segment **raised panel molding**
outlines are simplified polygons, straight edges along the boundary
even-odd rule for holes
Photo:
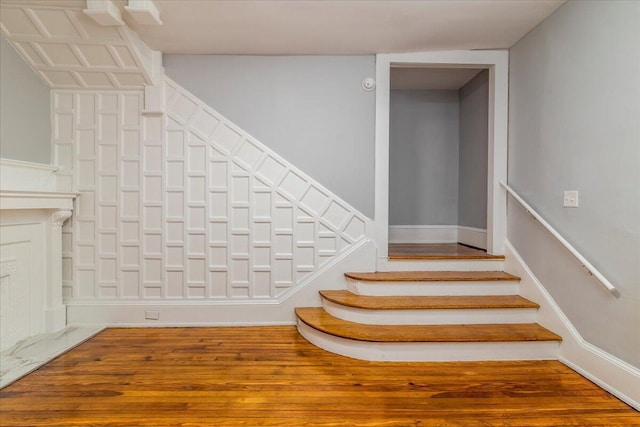
[[[64,165],[58,173],[59,190],[78,191],[77,211],[71,224],[62,230],[65,245],[64,294],[68,304],[92,301],[203,302],[218,304],[252,302],[273,303],[286,299],[366,242],[370,225],[366,217],[172,81],[165,78],[163,87],[154,89],[162,102],[154,101],[152,111],[142,91],[53,91],[54,154],[59,165]]]

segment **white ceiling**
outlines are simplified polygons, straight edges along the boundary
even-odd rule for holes
[[[566,0],[434,0],[426,1],[382,0],[369,1],[335,0],[309,1],[297,0],[281,1],[249,0],[245,1],[193,0],[154,0],[164,25],[160,26],[141,26],[133,22],[123,13],[126,21],[152,49],[169,54],[243,54],[266,55],[303,54],[363,54],[436,50],[509,48],[562,4]],[[122,9],[127,2],[118,0],[116,4]]]
[[[128,25],[153,49],[168,54],[249,54],[253,55],[318,54],[364,54],[436,50],[509,48],[567,0],[286,0],[154,0],[163,22],[163,26],[147,26],[136,24],[124,10],[127,0],[114,0]],[[0,0],[0,3],[77,8],[86,8],[86,0]]]
[[[479,73],[483,69],[457,68],[423,68],[413,67],[409,68],[401,67],[392,67],[390,75],[390,85],[392,90],[457,90],[463,86]]]

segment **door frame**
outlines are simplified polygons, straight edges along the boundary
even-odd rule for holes
[[[500,181],[507,182],[508,114],[508,68],[509,62],[507,50],[479,50],[477,51],[440,51],[376,55],[376,113],[375,136],[375,199],[374,216],[375,238],[377,249],[378,265],[385,264],[388,256],[389,226],[389,121],[390,99],[390,71],[393,66],[436,68],[476,68],[489,70],[488,143],[487,210],[487,254],[503,255],[507,226],[507,203],[505,190],[500,186]]]

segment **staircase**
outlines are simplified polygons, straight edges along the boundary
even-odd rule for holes
[[[489,268],[502,267],[503,257],[489,256],[431,255],[414,257],[402,254],[390,257],[389,266],[402,266],[403,270],[345,274],[348,283],[347,290],[321,291],[322,308],[297,308],[298,330],[308,341],[328,351],[359,359],[378,361],[456,361],[556,359],[561,337],[535,323],[538,305],[518,295],[519,278],[502,271]]]

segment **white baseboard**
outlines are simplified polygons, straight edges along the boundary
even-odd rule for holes
[[[370,240],[340,261],[283,301],[221,301],[217,303],[213,301],[129,301],[84,301],[74,300],[67,302],[67,324],[74,324],[108,326],[142,326],[147,327],[204,326],[295,325],[294,308],[304,306],[322,306],[318,290],[338,290],[346,288],[345,271],[375,271],[375,245]],[[158,312],[159,316],[157,320],[145,319],[146,310]]]
[[[506,241],[505,246],[506,252],[505,271],[521,277],[520,295],[541,305],[538,314],[538,323],[563,337],[559,350],[558,359],[571,368],[636,409],[640,411],[640,369],[633,366],[586,341],[584,339],[562,311],[542,284],[536,277],[510,242]]]
[[[478,248],[485,249],[487,248],[487,229],[482,229],[464,226],[458,226],[458,242],[460,243]]]
[[[487,235],[487,230],[477,228],[455,225],[394,225],[389,227],[389,243],[461,243],[479,248],[486,249]]]
[[[458,236],[458,225],[395,225],[389,227],[389,243],[456,243]]]

